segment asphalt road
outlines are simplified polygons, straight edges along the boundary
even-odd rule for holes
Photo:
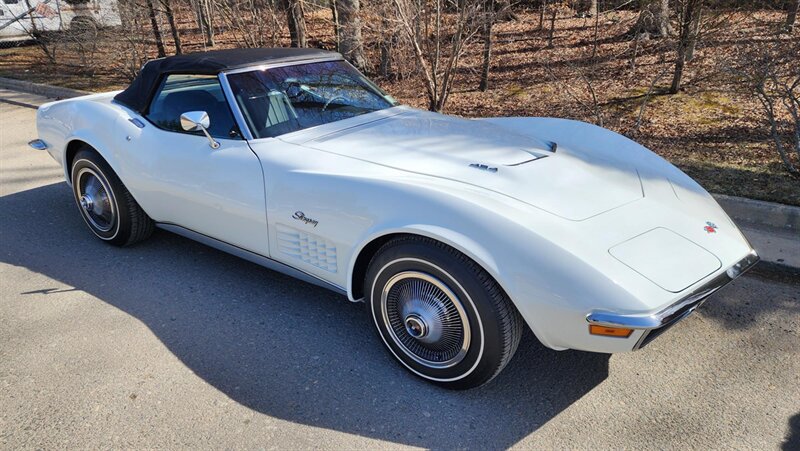
[[[24,143],[35,137],[33,109],[6,102],[37,103],[37,98],[0,91],[0,448],[401,448],[406,447],[496,449],[509,447],[550,449],[627,448],[800,449],[800,277],[757,268],[725,289],[693,315],[639,352],[612,356],[545,349],[527,332],[513,361],[491,385],[467,392],[447,392],[415,379],[390,359],[373,333],[362,306],[317,287],[294,280],[163,231],[135,248],[117,249],[97,241],[83,225],[58,166],[44,153],[28,149]]]

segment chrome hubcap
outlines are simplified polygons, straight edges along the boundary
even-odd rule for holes
[[[92,211],[94,207],[94,203],[93,199],[89,196],[84,194],[80,199],[80,204],[83,209],[88,212],[88,211]]]
[[[419,339],[427,335],[427,325],[422,319],[415,315],[409,315],[405,320],[405,324],[407,332],[413,337]]]
[[[426,273],[415,271],[408,271],[395,274],[386,284],[381,295],[381,309],[391,339],[404,353],[417,362],[431,368],[445,368],[453,366],[463,360],[469,348],[471,337],[470,327],[466,313],[460,301],[452,290],[440,280]]]
[[[111,195],[111,191],[108,187],[104,179],[99,176],[95,171],[90,168],[82,168],[78,174],[76,181],[76,188],[80,207],[84,215],[93,227],[102,232],[108,232],[114,226],[115,212],[114,205]]]

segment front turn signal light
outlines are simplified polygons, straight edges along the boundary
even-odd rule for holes
[[[632,333],[634,329],[622,328],[611,327],[596,325],[590,325],[589,328],[590,334],[594,335],[611,336],[615,337],[628,338]]]

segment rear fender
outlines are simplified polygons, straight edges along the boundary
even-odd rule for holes
[[[84,143],[94,149],[109,165],[120,178],[124,180],[120,170],[120,166],[118,155],[113,152],[110,144],[101,137],[89,130],[78,130],[71,134],[68,139],[61,152],[64,172],[67,183],[71,185],[71,170],[67,153],[70,148],[78,143]]]
[[[118,128],[116,124],[124,113],[117,105],[92,100],[96,98],[109,96],[114,93],[107,93],[82,97],[50,103],[41,106],[37,112],[37,125],[39,137],[51,146],[49,153],[62,166],[66,180],[70,184],[70,162],[68,158],[68,150],[78,142],[83,142],[95,149],[100,155],[124,182],[124,172],[120,163],[121,156],[115,149],[114,142]]]

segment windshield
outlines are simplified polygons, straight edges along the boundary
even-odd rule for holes
[[[281,67],[229,75],[228,79],[235,98],[254,137],[258,138],[273,137],[299,130],[341,120],[394,106],[398,103],[345,61],[333,61]]]

